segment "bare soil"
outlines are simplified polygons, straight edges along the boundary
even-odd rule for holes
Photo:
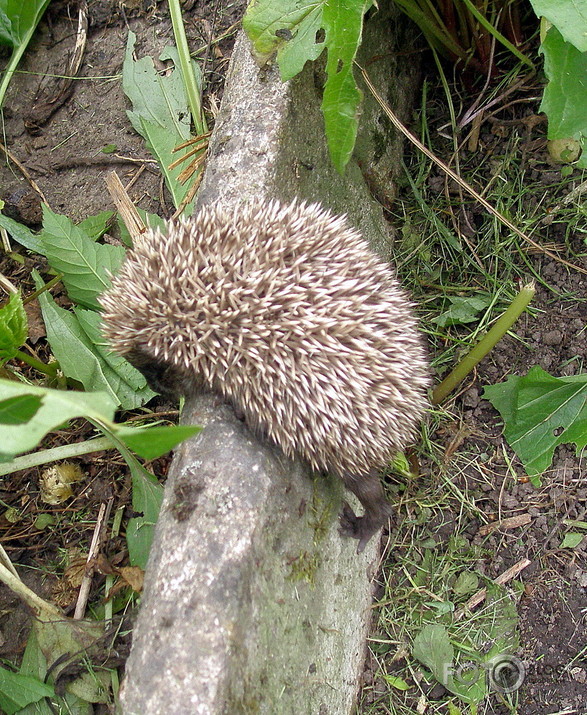
[[[500,417],[482,397],[482,386],[503,380],[509,373],[523,374],[535,363],[557,376],[581,372],[587,351],[586,325],[586,277],[535,255],[531,259],[551,288],[539,286],[534,305],[541,311],[525,315],[515,327],[518,339],[507,337],[477,371],[455,403],[459,420],[439,439],[449,445],[459,430],[466,436],[459,448],[482,456],[472,469],[454,478],[475,497],[478,506],[499,519],[529,513],[531,523],[512,531],[496,531],[482,543],[494,553],[476,566],[493,578],[524,557],[532,563],[521,575],[525,588],[519,606],[522,653],[528,671],[519,693],[519,715],[580,714],[587,713],[587,538],[574,550],[559,548],[566,530],[564,519],[586,520],[587,484],[582,476],[582,462],[571,449],[560,447],[540,489],[509,475],[504,453],[508,455],[520,476],[524,473],[501,437]],[[76,14],[74,3],[52,2],[10,89],[5,105],[3,142],[38,184],[52,209],[77,221],[113,207],[103,177],[115,169],[125,184],[135,180],[130,190],[131,199],[143,209],[166,216],[171,208],[159,174],[124,113],[128,106],[119,81],[129,28],[137,34],[137,53],[157,56],[165,44],[173,44],[172,28],[161,3],[152,1],[119,3],[112,0],[90,2],[90,30],[80,78],[74,81],[72,90],[45,121],[38,121],[39,106],[51,98],[53,76],[66,75],[68,58],[75,42]],[[49,508],[39,497],[39,470],[12,475],[1,484],[0,498],[7,509],[0,517],[0,538],[15,562],[32,568],[24,570],[37,592],[56,598],[66,610],[74,605],[76,589],[65,584],[74,549],[87,550],[98,505],[111,495],[115,498],[114,509],[129,504],[129,482],[123,463],[110,454],[81,459],[88,480],[82,490],[64,507]],[[11,159],[0,166],[0,190],[14,217],[34,227],[40,226],[40,203]],[[27,633],[27,616],[4,590],[0,588],[0,655],[11,659],[22,653]],[[187,31],[192,47],[206,44],[210,31],[217,38],[233,25],[239,9],[219,9],[212,31],[209,2],[186,2]],[[206,74],[209,80],[208,107],[217,106],[232,40],[230,34],[208,53]],[[34,266],[47,276],[43,258],[29,255],[21,267],[3,255],[0,269],[26,292],[33,289],[29,271]],[[64,440],[85,440],[91,428],[78,423],[65,434],[51,437],[50,447]],[[43,329],[34,306],[29,309],[35,349],[44,355]],[[109,544],[107,558],[117,564],[125,557],[123,539]],[[34,525],[40,512],[54,514],[58,526],[43,531]],[[167,466],[163,459],[156,467],[163,475]],[[115,153],[104,154],[102,148],[114,145]],[[504,712],[496,702],[494,712]],[[577,236],[576,248],[584,249]]]

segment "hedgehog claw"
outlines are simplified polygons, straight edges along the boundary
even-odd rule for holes
[[[365,547],[380,525],[375,525],[364,517],[360,517],[356,515],[348,503],[344,502],[342,510],[339,519],[340,524],[339,529],[339,533],[343,536],[357,539],[359,542],[357,546],[357,554],[362,553]]]

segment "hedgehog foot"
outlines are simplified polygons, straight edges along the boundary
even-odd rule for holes
[[[371,538],[380,528],[386,524],[391,515],[391,506],[385,496],[377,471],[373,471],[366,475],[359,477],[347,475],[343,477],[344,484],[351,492],[355,494],[363,506],[365,511],[364,515],[360,517],[356,515],[348,503],[344,503],[340,518],[340,525],[339,532],[344,536],[358,539],[357,553],[361,553]]]

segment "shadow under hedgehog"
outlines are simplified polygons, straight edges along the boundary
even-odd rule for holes
[[[358,552],[390,516],[391,507],[384,495],[378,472],[415,437],[417,426],[427,406],[428,364],[409,301],[388,267],[346,221],[316,204],[259,200],[228,209],[218,205],[202,208],[194,217],[167,224],[166,231],[150,230],[138,238],[109,290],[102,296],[104,333],[112,348],[139,369],[155,391],[174,396],[204,389],[217,392],[229,401],[252,429],[274,441],[287,456],[300,455],[316,470],[337,474],[362,503],[365,515],[357,517],[346,503],[341,516],[341,533],[359,539]]]

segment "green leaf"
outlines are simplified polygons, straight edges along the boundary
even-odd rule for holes
[[[127,113],[133,127],[145,140],[149,150],[157,160],[173,198],[174,203],[177,208],[190,188],[189,182],[183,185],[178,182],[177,178],[182,169],[181,165],[172,170],[167,168],[179,156],[172,151],[175,147],[190,138],[190,128],[191,118],[181,72],[177,69],[168,74],[157,73],[151,57],[144,57],[136,61],[132,58],[136,37],[133,31],[129,33],[123,69],[123,90],[132,103],[133,109]],[[179,62],[176,49],[169,46],[159,58],[163,60],[172,59],[176,68]],[[197,78],[202,78],[199,68],[194,62],[194,69]]]
[[[101,315],[93,311],[77,308],[73,310],[83,331],[89,339],[92,346],[92,350],[100,362],[104,363],[103,368],[109,384],[116,394],[123,409],[132,409],[146,403],[157,394],[149,388],[146,380],[143,374],[122,357],[111,352],[105,343],[101,330],[102,322]],[[111,369],[116,374],[112,376],[107,368]]]
[[[36,413],[41,406],[42,398],[38,395],[24,394],[1,400],[0,401],[0,424],[13,425],[26,424]]]
[[[122,426],[116,430],[116,436],[141,457],[147,460],[155,459],[171,450],[178,444],[188,438],[197,434],[201,431],[201,427],[192,425],[171,425],[139,428],[126,426]]]
[[[500,413],[504,422],[504,436],[521,460],[527,473],[531,475],[540,474],[549,467],[556,447],[561,444],[574,443],[579,451],[587,445],[587,375],[558,378],[553,377],[536,365],[524,377],[510,376],[506,382],[485,387],[484,396]]]
[[[550,27],[540,49],[544,55],[544,68],[548,81],[540,108],[548,117],[548,136],[550,140],[571,138],[580,142],[583,152],[576,165],[582,168],[587,168],[587,152],[585,148],[587,140],[587,88],[586,84],[587,72],[587,52],[581,52],[573,45],[565,41],[556,27]]]
[[[95,241],[102,237],[113,221],[116,214],[114,211],[105,211],[96,215],[88,217],[77,225],[90,240]]]
[[[42,255],[45,255],[45,250],[43,246],[42,241],[25,226],[0,213],[0,227],[5,229],[13,239],[26,248]]]
[[[338,171],[342,173],[353,151],[358,127],[358,117],[362,94],[356,84],[353,73],[353,63],[361,41],[363,17],[368,8],[373,4],[372,0],[300,0],[294,4],[289,0],[256,0],[249,5],[243,24],[253,43],[258,58],[264,62],[276,51],[281,74],[284,81],[296,75],[308,60],[315,60],[326,46],[328,51],[327,68],[327,79],[324,89],[322,106],[329,149],[331,158]],[[322,28],[325,32],[325,41],[317,41],[316,37]]]
[[[6,715],[12,715],[28,705],[38,701],[45,697],[51,697],[55,695],[54,688],[32,676],[12,672],[0,667],[0,707]]]
[[[128,363],[121,358],[110,354],[106,357],[107,351],[102,347],[103,339],[100,333],[100,316],[96,312],[77,308],[74,313],[57,306],[49,293],[43,293],[38,297],[47,331],[47,338],[54,354],[65,376],[81,383],[87,391],[103,391],[109,394],[112,400],[126,409],[132,409],[143,404],[156,394],[149,388],[143,376]]]
[[[148,558],[153,538],[155,525],[157,521],[163,497],[163,488],[156,478],[145,469],[135,459],[127,460],[131,472],[132,486],[132,502],[133,510],[140,515],[129,520],[126,531],[126,537],[129,553],[129,558],[131,565],[146,568]]]
[[[23,345],[27,338],[28,332],[28,324],[26,312],[25,312],[20,293],[12,293],[6,305],[0,309],[0,359],[9,360],[15,357],[19,348]]]
[[[266,62],[274,52],[276,52],[282,81],[287,81],[299,73],[307,61],[317,59],[325,47],[325,41],[316,42],[317,34],[322,27],[322,13],[326,0],[302,0],[293,6],[291,0],[258,0],[250,3],[243,21],[243,27],[252,41],[257,58],[262,62]]]
[[[458,596],[466,595],[474,592],[478,589],[479,579],[475,573],[468,571],[462,571],[459,575],[453,587],[454,593]]]
[[[544,17],[557,28],[567,42],[572,44],[581,52],[587,52],[587,5],[581,0],[530,0],[537,17]]]
[[[491,302],[491,296],[483,297],[476,296],[472,297],[448,297],[451,304],[449,309],[432,319],[432,321],[442,327],[468,323],[477,320],[480,312],[488,307]]]
[[[564,538],[559,548],[569,548],[574,549],[583,541],[584,535],[579,533],[574,532],[570,532],[565,534]]]
[[[397,690],[403,691],[407,691],[410,687],[406,681],[400,677],[387,675],[384,674],[383,677],[385,682],[389,685]]]
[[[323,21],[328,49],[327,70],[327,79],[324,89],[322,104],[330,156],[337,170],[342,173],[352,153],[357,135],[359,110],[362,94],[356,84],[353,73],[353,64],[361,40],[363,15],[372,4],[372,0],[334,0],[325,3],[323,14]]]
[[[57,271],[63,273],[63,281],[69,297],[78,304],[95,309],[101,309],[96,297],[110,286],[109,274],[116,274],[125,256],[124,247],[97,244],[88,237],[80,227],[76,226],[66,217],[55,214],[47,207],[43,205],[43,230],[40,235],[49,264]]]
[[[8,64],[5,69],[0,87],[0,107],[2,106],[6,91],[12,76],[50,0],[1,0],[0,5],[0,41],[13,47],[13,52]]]
[[[23,430],[22,421],[14,422],[0,423],[0,458],[6,461],[23,452],[33,449],[48,432],[75,417],[87,417],[111,421],[114,415],[116,405],[109,395],[103,392],[89,393],[68,392],[37,387],[11,381],[0,379],[0,399],[3,404],[8,400],[24,397],[28,399],[32,396],[37,397],[42,403],[26,422],[27,428]]]

